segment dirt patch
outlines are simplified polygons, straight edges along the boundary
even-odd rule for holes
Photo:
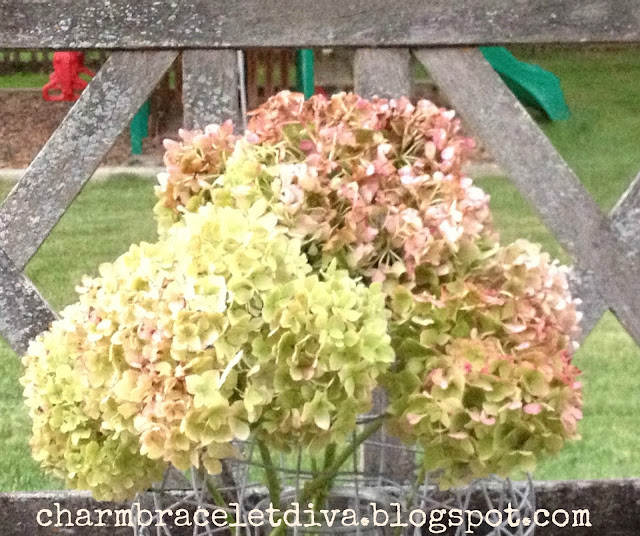
[[[27,167],[35,157],[61,122],[73,104],[68,102],[47,102],[43,100],[40,91],[41,90],[0,90],[0,141],[0,168],[18,169]],[[103,161],[101,165],[113,166],[140,165],[161,166],[164,150],[162,144],[163,139],[169,137],[175,138],[181,122],[181,107],[174,103],[168,110],[166,106],[152,106],[152,114],[149,131],[150,137],[143,140],[143,156],[131,155],[129,132],[127,128],[117,139],[114,145]],[[416,88],[416,98],[429,98],[440,104],[446,104],[434,88],[428,85],[421,85]],[[472,160],[479,162],[488,162],[490,157],[479,143]],[[329,91],[345,89],[331,87]]]
[[[0,141],[0,168],[23,168],[28,166],[61,122],[73,104],[68,102],[47,102],[43,100],[39,90],[2,90],[0,94]],[[164,132],[143,140],[143,158],[132,156],[130,149],[130,139],[128,129],[125,129],[103,161],[103,165],[125,165],[141,161],[152,164],[161,164],[163,151],[162,140]]]

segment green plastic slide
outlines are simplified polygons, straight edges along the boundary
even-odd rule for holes
[[[518,60],[506,49],[502,47],[481,47],[480,49],[485,58],[498,73],[506,84],[523,104],[540,109],[552,120],[564,120],[570,118],[570,112],[565,100],[558,77],[536,65],[531,64]]]

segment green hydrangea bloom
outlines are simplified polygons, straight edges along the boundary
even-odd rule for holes
[[[474,478],[495,474],[506,477],[519,471],[532,471],[540,457],[559,452],[567,439],[577,438],[577,422],[581,417],[582,398],[578,370],[571,362],[572,339],[577,335],[576,302],[568,296],[565,273],[535,246],[523,240],[495,251],[481,263],[469,268],[466,277],[442,284],[437,294],[413,294],[402,287],[396,288],[390,304],[393,312],[391,328],[397,360],[394,372],[387,374],[384,382],[389,393],[391,418],[388,424],[390,432],[411,443],[418,443],[425,449],[424,464],[428,470],[440,470],[440,486],[447,487],[467,483]]]
[[[316,450],[330,443],[342,443],[355,427],[356,415],[370,410],[373,389],[377,386],[377,376],[387,370],[394,357],[388,333],[384,297],[378,284],[368,287],[356,282],[343,270],[337,270],[334,264],[320,276],[312,275],[284,285],[266,296],[263,312],[269,330],[253,340],[252,353],[257,359],[255,373],[250,377],[251,400],[269,400],[259,421],[258,437],[278,449],[287,449],[295,445],[304,445]]]
[[[120,415],[119,422],[105,417],[108,410],[101,402],[108,392],[103,378],[110,374],[100,370],[102,358],[96,346],[88,343],[89,333],[83,329],[83,321],[90,315],[89,308],[76,303],[62,311],[62,320],[55,321],[49,331],[30,344],[28,353],[23,360],[26,370],[22,381],[33,427],[33,435],[30,442],[34,457],[44,469],[65,480],[68,486],[81,489],[91,489],[98,500],[111,499],[121,500],[131,497],[138,489],[143,489],[162,476],[166,464],[158,460],[152,460],[141,454],[137,435],[131,432],[132,424],[131,415]]]
[[[147,486],[169,462],[181,469],[203,465],[211,474],[221,471],[221,459],[233,455],[232,440],[246,440],[253,431],[268,443],[312,447],[341,439],[355,428],[355,414],[368,408],[377,377],[393,359],[383,299],[379,286],[368,288],[334,267],[319,275],[310,275],[311,269],[297,239],[288,236],[262,198],[244,209],[206,204],[174,224],[157,243],[136,245],[111,264],[102,264],[98,278],[84,278],[78,304],[62,312],[62,320],[30,346],[26,359],[25,394],[34,414],[34,453],[44,466],[66,476],[70,485],[91,489],[102,497],[129,495]],[[147,478],[133,478],[140,470],[148,472]],[[144,461],[126,467],[135,456]]]

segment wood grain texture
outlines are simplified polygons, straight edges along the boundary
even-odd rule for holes
[[[637,275],[640,266],[608,216],[603,213],[576,176],[510,90],[506,86],[477,49],[422,49],[414,53],[425,66],[436,83],[447,95],[453,106],[462,116],[473,133],[479,137],[488,150],[507,173],[524,198],[529,201],[558,240],[577,263],[592,276],[595,285],[607,294],[609,305],[621,323],[638,344],[640,341],[640,279]]]
[[[184,123],[187,128],[203,128],[210,124],[219,124],[228,119],[232,119],[237,128],[242,129],[242,118],[240,114],[239,97],[239,81],[237,53],[235,50],[188,50],[183,53],[182,65],[183,73],[183,93]]]
[[[26,351],[29,341],[48,327],[55,318],[54,312],[29,279],[20,272],[4,251],[0,250],[0,333],[19,356]]]
[[[63,490],[0,493],[0,524],[3,536],[51,536],[57,534],[68,536],[132,536],[131,526],[114,526],[113,517],[106,516],[102,527],[97,521],[97,509],[119,510],[131,508],[131,502],[120,502],[96,501],[88,491]],[[619,479],[534,481],[536,503],[552,512],[569,506],[591,511],[590,526],[555,528],[551,524],[543,530],[536,530],[537,536],[638,536],[638,499],[640,495],[640,479],[636,478]],[[56,510],[55,503],[59,503],[61,510],[68,510],[74,514],[82,509],[90,511],[95,525],[89,528],[77,524],[56,533],[52,528],[38,523],[48,519],[46,515],[37,516],[44,510]],[[463,506],[469,510],[476,509],[487,513],[487,499],[478,485],[468,505]],[[459,505],[456,489],[432,494],[434,498],[441,504]],[[140,494],[141,508],[154,510],[156,507],[150,494]],[[264,489],[258,486],[252,493],[251,498],[256,502],[269,498]],[[193,501],[187,507],[190,517],[195,514],[197,502]],[[362,536],[374,535],[374,531],[360,529]],[[395,511],[391,510],[390,523],[395,523]],[[180,534],[193,534],[193,527],[189,533],[185,526]],[[184,495],[176,494],[174,500],[184,499]],[[428,503],[424,508],[428,512],[434,506]],[[172,516],[165,515],[168,526]],[[171,527],[171,534],[178,534],[177,530]],[[428,534],[428,529],[422,528],[422,534]],[[475,536],[483,533],[476,529]],[[54,513],[52,524],[57,520]],[[393,534],[393,528],[386,533]],[[408,519],[405,513],[402,520]]]
[[[607,289],[600,289],[595,282],[594,273],[590,270],[583,268],[579,260],[571,275],[572,291],[584,301],[581,308],[584,314],[582,321],[583,339],[594,328],[602,316],[609,308],[609,301]],[[627,245],[629,254],[635,257],[640,256],[640,174],[638,174],[610,213],[610,217],[615,227],[624,241]]]
[[[411,65],[412,58],[408,49],[357,49],[354,61],[354,84],[356,93],[366,98],[377,96],[387,98],[411,96],[413,76]],[[373,435],[363,448],[363,458],[364,472],[369,476],[380,476],[395,482],[414,482],[415,454],[405,448],[398,439],[387,436],[383,430]],[[384,391],[377,389],[374,393],[372,415],[384,414],[388,403]]]
[[[150,0],[97,2],[93,0],[0,0],[0,48],[50,48],[67,49],[90,48],[215,48],[341,46],[415,46],[561,42],[565,43],[598,42],[628,42],[640,40],[640,3],[636,0],[514,0],[508,3],[503,0],[409,0],[394,2],[386,0],[324,0],[320,2],[313,0],[240,0],[234,1],[216,0],[162,1]]]
[[[19,270],[23,269],[96,169],[118,136],[128,124],[175,58],[177,52],[119,52],[112,54],[26,171],[23,177],[0,207],[0,245]]]
[[[634,254],[640,254],[640,172],[631,183],[611,212],[611,218],[621,236]]]
[[[411,54],[408,49],[374,49],[356,49],[354,61],[354,88],[356,93],[365,98],[376,96],[387,98],[403,96],[411,96],[412,92],[413,79]]]

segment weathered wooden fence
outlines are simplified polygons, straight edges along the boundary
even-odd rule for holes
[[[46,328],[56,315],[22,271],[90,177],[115,141],[182,49],[184,118],[187,127],[201,126],[230,117],[239,121],[237,49],[260,47],[357,47],[354,73],[356,91],[364,96],[395,96],[411,94],[413,57],[423,64],[443,92],[509,176],[524,198],[529,201],[574,261],[576,294],[583,299],[585,336],[605,311],[610,308],[635,341],[640,344],[640,259],[640,179],[636,179],[611,215],[605,215],[518,101],[474,46],[511,43],[640,43],[640,0],[546,0],[506,2],[499,0],[407,0],[399,3],[386,0],[291,0],[285,3],[277,0],[186,0],[178,2],[111,0],[108,4],[91,0],[0,0],[0,49],[100,49],[114,51],[0,208],[0,332],[20,355],[31,338]],[[382,470],[392,475],[406,472],[411,460],[388,460]]]

